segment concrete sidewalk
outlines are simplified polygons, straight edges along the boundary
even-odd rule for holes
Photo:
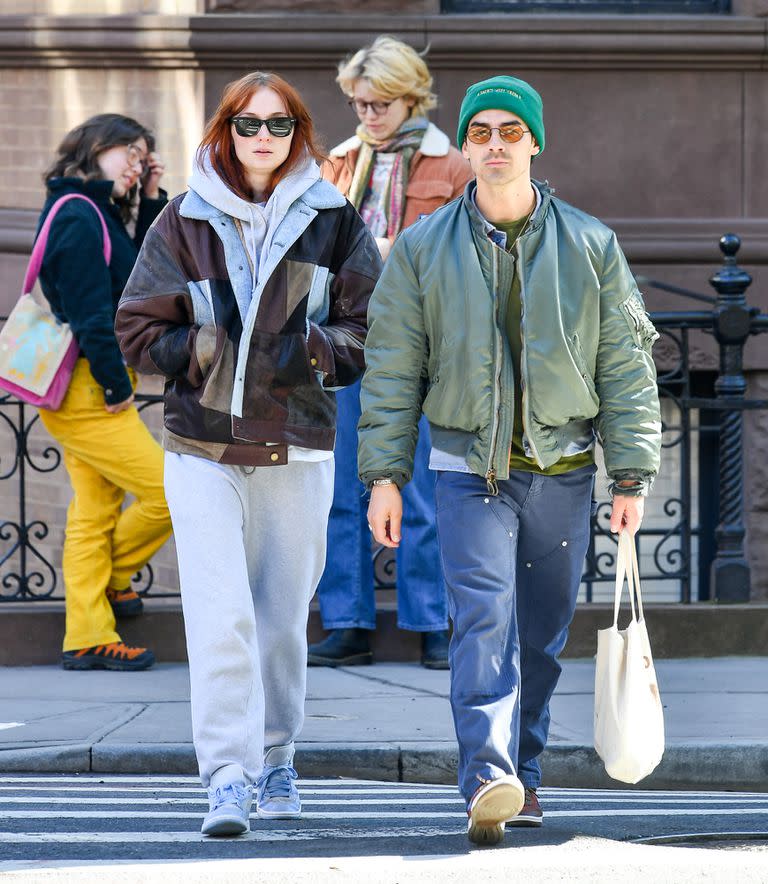
[[[0,668],[0,771],[8,772],[196,773],[190,722],[188,670],[184,664],[163,664],[141,673],[67,672],[52,666]],[[342,776],[383,780],[455,783],[457,753],[448,698],[448,672],[430,672],[415,664],[385,663],[337,670],[310,667],[308,675],[307,720],[298,744],[296,764],[301,776]],[[768,656],[657,661],[657,672],[666,712],[667,752],[658,770],[641,784],[643,788],[743,789],[768,792]],[[543,761],[546,786],[624,787],[608,778],[592,748],[593,660],[566,660],[559,688],[553,700],[550,743]]]

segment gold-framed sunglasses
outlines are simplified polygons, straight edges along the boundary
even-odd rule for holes
[[[511,123],[496,127],[491,127],[480,124],[471,125],[468,129],[466,138],[470,141],[476,144],[484,144],[490,141],[493,132],[497,131],[501,140],[507,143],[516,143],[520,141],[526,133],[530,133],[530,130],[524,128],[519,124],[515,123]]]

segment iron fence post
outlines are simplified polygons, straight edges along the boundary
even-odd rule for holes
[[[750,570],[744,549],[743,414],[740,405],[745,396],[746,382],[743,372],[743,347],[750,334],[754,310],[747,305],[745,293],[752,281],[751,276],[737,265],[736,258],[741,242],[737,235],[730,233],[721,237],[719,244],[724,257],[723,266],[709,281],[718,294],[713,317],[714,334],[720,348],[720,373],[715,383],[715,394],[726,407],[721,413],[719,459],[719,522],[715,532],[716,554],[712,564],[711,579],[714,601],[722,603],[748,603],[750,596]],[[727,409],[728,402],[737,403],[735,408]]]

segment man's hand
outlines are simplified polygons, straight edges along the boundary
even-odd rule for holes
[[[637,532],[641,524],[644,512],[644,496],[630,496],[614,495],[610,524],[611,533],[618,533],[626,529],[632,537]]]
[[[376,541],[387,547],[397,548],[401,539],[402,497],[397,485],[392,485],[373,486],[368,511],[368,523]]]

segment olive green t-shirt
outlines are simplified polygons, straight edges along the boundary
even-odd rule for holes
[[[545,469],[540,468],[533,458],[526,456],[523,447],[522,387],[520,382],[522,345],[521,328],[522,308],[519,275],[515,267],[505,323],[506,331],[512,355],[515,388],[514,393],[514,424],[510,455],[510,469],[537,473],[545,475],[559,475],[594,463],[594,455],[592,450],[561,458],[557,463]],[[528,221],[528,217],[511,222],[498,222],[493,225],[506,234],[507,249],[511,250],[522,230]]]

